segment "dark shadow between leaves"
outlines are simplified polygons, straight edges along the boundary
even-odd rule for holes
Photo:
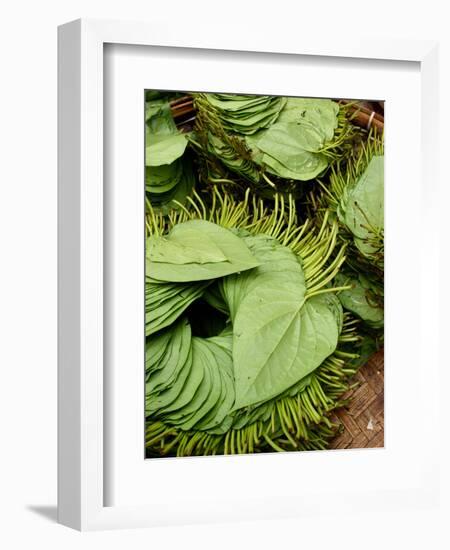
[[[26,507],[30,511],[52,522],[57,522],[57,506],[37,505],[30,505]]]

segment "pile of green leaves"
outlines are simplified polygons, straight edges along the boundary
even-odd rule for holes
[[[224,99],[218,98],[216,94],[200,94],[196,96],[197,118],[196,130],[201,147],[207,156],[213,155],[228,170],[254,183],[258,183],[262,186],[283,189],[291,182],[309,181],[324,173],[333,161],[341,156],[346,144],[352,139],[353,133],[344,112],[335,101],[324,99],[282,98],[272,98],[265,96],[235,96],[229,95]],[[210,162],[206,179],[213,180],[227,175],[217,164]],[[260,110],[266,105],[266,110]]]
[[[266,129],[262,129],[253,136],[245,138],[252,152],[253,159],[261,166],[266,167],[267,171],[281,178],[298,180],[303,181],[312,179],[324,172],[330,163],[330,159],[326,154],[326,148],[333,140],[335,131],[338,126],[338,119],[339,107],[334,101],[323,99],[311,99],[289,98],[275,123]]]
[[[150,237],[147,246],[147,290],[152,303],[148,311],[147,333],[157,335],[149,339],[147,358],[147,414],[183,429],[209,430],[213,433],[225,433],[238,420],[241,427],[253,417],[247,414],[248,410],[267,403],[288,391],[295,391],[297,385],[335,351],[343,320],[342,309],[337,298],[328,294],[307,298],[304,273],[300,262],[293,252],[272,237],[231,231],[205,220],[192,220],[178,225],[166,236]],[[182,315],[189,306],[202,296],[225,320],[223,331],[209,338],[192,337],[189,321]]]
[[[378,339],[382,338],[382,331],[384,324],[384,161],[382,137],[372,134],[364,147],[342,167],[334,170],[327,187],[323,186],[316,208],[332,210],[340,225],[339,237],[347,247],[347,260],[339,280],[339,285],[350,285],[351,288],[340,293],[339,297],[345,309],[354,313],[364,321],[367,327],[379,330],[371,331]]]
[[[177,203],[183,203],[191,191],[195,181],[191,162],[186,153],[188,142],[187,135],[179,131],[172,117],[169,102],[166,98],[157,98],[146,101],[146,146],[145,153],[146,175],[146,193],[154,208],[167,212],[172,208],[177,207]]]
[[[147,199],[146,284],[146,445],[148,457],[323,449],[341,428],[333,419],[333,411],[347,403],[344,398],[353,383],[352,377],[383,340],[384,315],[384,156],[382,136],[362,132],[353,126],[344,107],[331,100],[224,94],[194,94],[195,124],[191,134],[178,129],[170,111],[170,93],[146,95],[146,183]]]
[[[337,211],[340,220],[352,234],[354,243],[361,255],[381,267],[384,267],[384,156],[373,155],[367,166],[359,177],[345,188],[340,205]]]

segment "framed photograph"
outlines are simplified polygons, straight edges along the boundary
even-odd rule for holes
[[[241,39],[219,32],[202,36],[183,31],[170,33],[158,24],[80,20],[59,27],[59,250],[59,348],[58,511],[60,523],[82,530],[298,516],[322,513],[331,500],[350,510],[434,506],[438,493],[437,418],[438,335],[425,320],[437,316],[438,299],[427,291],[437,280],[438,250],[428,244],[436,241],[436,194],[437,46],[433,42],[312,40],[310,36],[262,38],[255,32]]]

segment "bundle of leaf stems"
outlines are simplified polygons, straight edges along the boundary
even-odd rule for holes
[[[284,395],[275,403],[268,421],[258,421],[242,428],[229,430],[226,434],[218,435],[197,431],[184,431],[160,421],[153,421],[147,424],[146,441],[148,456],[182,456],[294,450],[316,450],[326,448],[329,440],[336,435],[340,427],[329,419],[332,411],[346,404],[341,398],[352,386],[351,378],[358,369],[350,362],[359,355],[347,351],[348,344],[360,341],[357,332],[358,321],[346,312],[337,348],[312,374],[308,385],[294,396]],[[338,272],[345,259],[345,245],[341,246],[330,263],[337,241],[337,224],[330,224],[326,213],[319,231],[309,220],[298,227],[295,203],[291,197],[286,201],[283,196],[276,195],[271,209],[262,199],[258,199],[247,190],[243,199],[238,201],[225,191],[215,187],[212,194],[212,201],[207,205],[196,191],[186,205],[180,205],[180,209],[165,216],[157,214],[148,203],[146,226],[148,235],[165,235],[173,227],[188,220],[199,219],[207,220],[228,228],[242,228],[256,234],[261,233],[274,237],[300,257],[304,268],[308,297],[330,292],[335,293],[348,287],[330,287],[329,284]]]

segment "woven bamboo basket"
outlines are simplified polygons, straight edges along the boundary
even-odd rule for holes
[[[359,370],[354,380],[359,384],[343,397],[348,400],[349,404],[335,412],[334,420],[342,424],[343,430],[331,441],[330,449],[357,448],[375,448],[384,447],[384,350],[381,349],[371,357],[367,363]]]

